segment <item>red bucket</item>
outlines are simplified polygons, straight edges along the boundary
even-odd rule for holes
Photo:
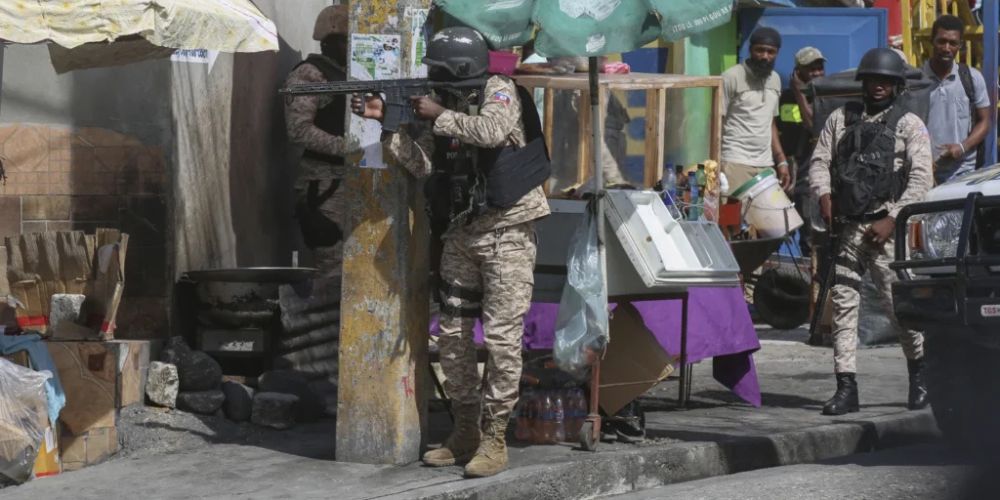
[[[488,72],[494,74],[513,75],[520,57],[516,53],[503,51],[489,51],[489,63]]]

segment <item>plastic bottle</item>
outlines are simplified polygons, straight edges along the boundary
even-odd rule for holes
[[[531,402],[534,398],[534,392],[529,390],[524,393],[519,401],[516,424],[515,435],[516,439],[523,442],[528,442],[531,440],[532,430]]]
[[[690,190],[690,203],[688,215],[688,220],[695,221],[699,219],[700,213],[699,206],[701,202],[699,194],[700,194],[695,171],[693,171],[688,173],[688,183]]]
[[[570,391],[567,404],[566,440],[570,442],[577,442],[579,438],[579,433],[587,415],[588,411],[586,400],[583,391],[577,388]]]
[[[553,428],[554,426],[553,439],[554,442],[562,442],[566,441],[566,414],[565,399],[562,390],[555,392],[553,396]]]
[[[539,442],[541,420],[540,415],[540,404],[539,393],[533,390],[531,397],[526,406],[527,414],[527,420],[526,425],[527,429],[526,436],[526,441],[532,443]]]
[[[555,431],[554,426],[554,406],[553,399],[549,393],[545,392],[540,397],[540,402],[541,418],[539,419],[540,425],[535,428],[541,430],[536,437],[535,442],[544,444],[553,443]]]

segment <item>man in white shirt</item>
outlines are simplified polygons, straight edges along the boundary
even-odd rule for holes
[[[781,43],[781,38],[775,29],[764,27],[756,30],[750,37],[750,58],[722,73],[723,85],[723,118],[721,166],[728,179],[731,190],[735,190],[768,167],[775,166],[782,187],[787,190],[792,183],[787,160],[780,144],[776,121],[779,113],[779,101],[781,90],[780,78],[773,68]]]

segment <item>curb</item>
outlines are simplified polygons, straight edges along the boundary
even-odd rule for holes
[[[513,469],[490,478],[454,482],[408,491],[405,497],[440,500],[475,499],[582,499],[633,492],[681,482],[765,468],[813,462],[881,449],[903,446],[928,441],[940,435],[930,410],[874,417],[868,420],[844,421],[811,428],[757,437],[739,437],[719,442],[692,442],[595,455],[581,453],[582,459],[554,464]]]

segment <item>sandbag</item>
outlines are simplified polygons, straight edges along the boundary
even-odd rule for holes
[[[656,16],[650,12],[647,0],[548,0],[535,2],[534,20],[539,29],[536,37],[535,50],[541,55],[548,57],[581,56],[596,56],[629,51],[653,41],[659,36],[661,29]]]
[[[435,5],[444,10],[447,15],[445,22],[445,26],[468,26],[480,32],[493,48],[504,48],[522,45],[531,39],[533,33],[532,14],[535,0],[435,0]]]
[[[733,10],[733,2],[729,0],[648,0],[652,9],[660,15],[661,37],[668,41],[674,41],[725,24],[731,19]]]
[[[855,80],[855,70],[851,69],[820,78],[810,83],[807,92],[814,96],[813,105],[814,121],[813,128],[814,133],[817,137],[822,130],[829,116],[837,109],[850,102],[861,102],[862,96],[862,82]],[[905,107],[909,112],[913,113],[926,123],[928,115],[930,93],[935,85],[933,81],[925,77],[921,70],[907,65],[907,90],[900,97],[899,105]]]

